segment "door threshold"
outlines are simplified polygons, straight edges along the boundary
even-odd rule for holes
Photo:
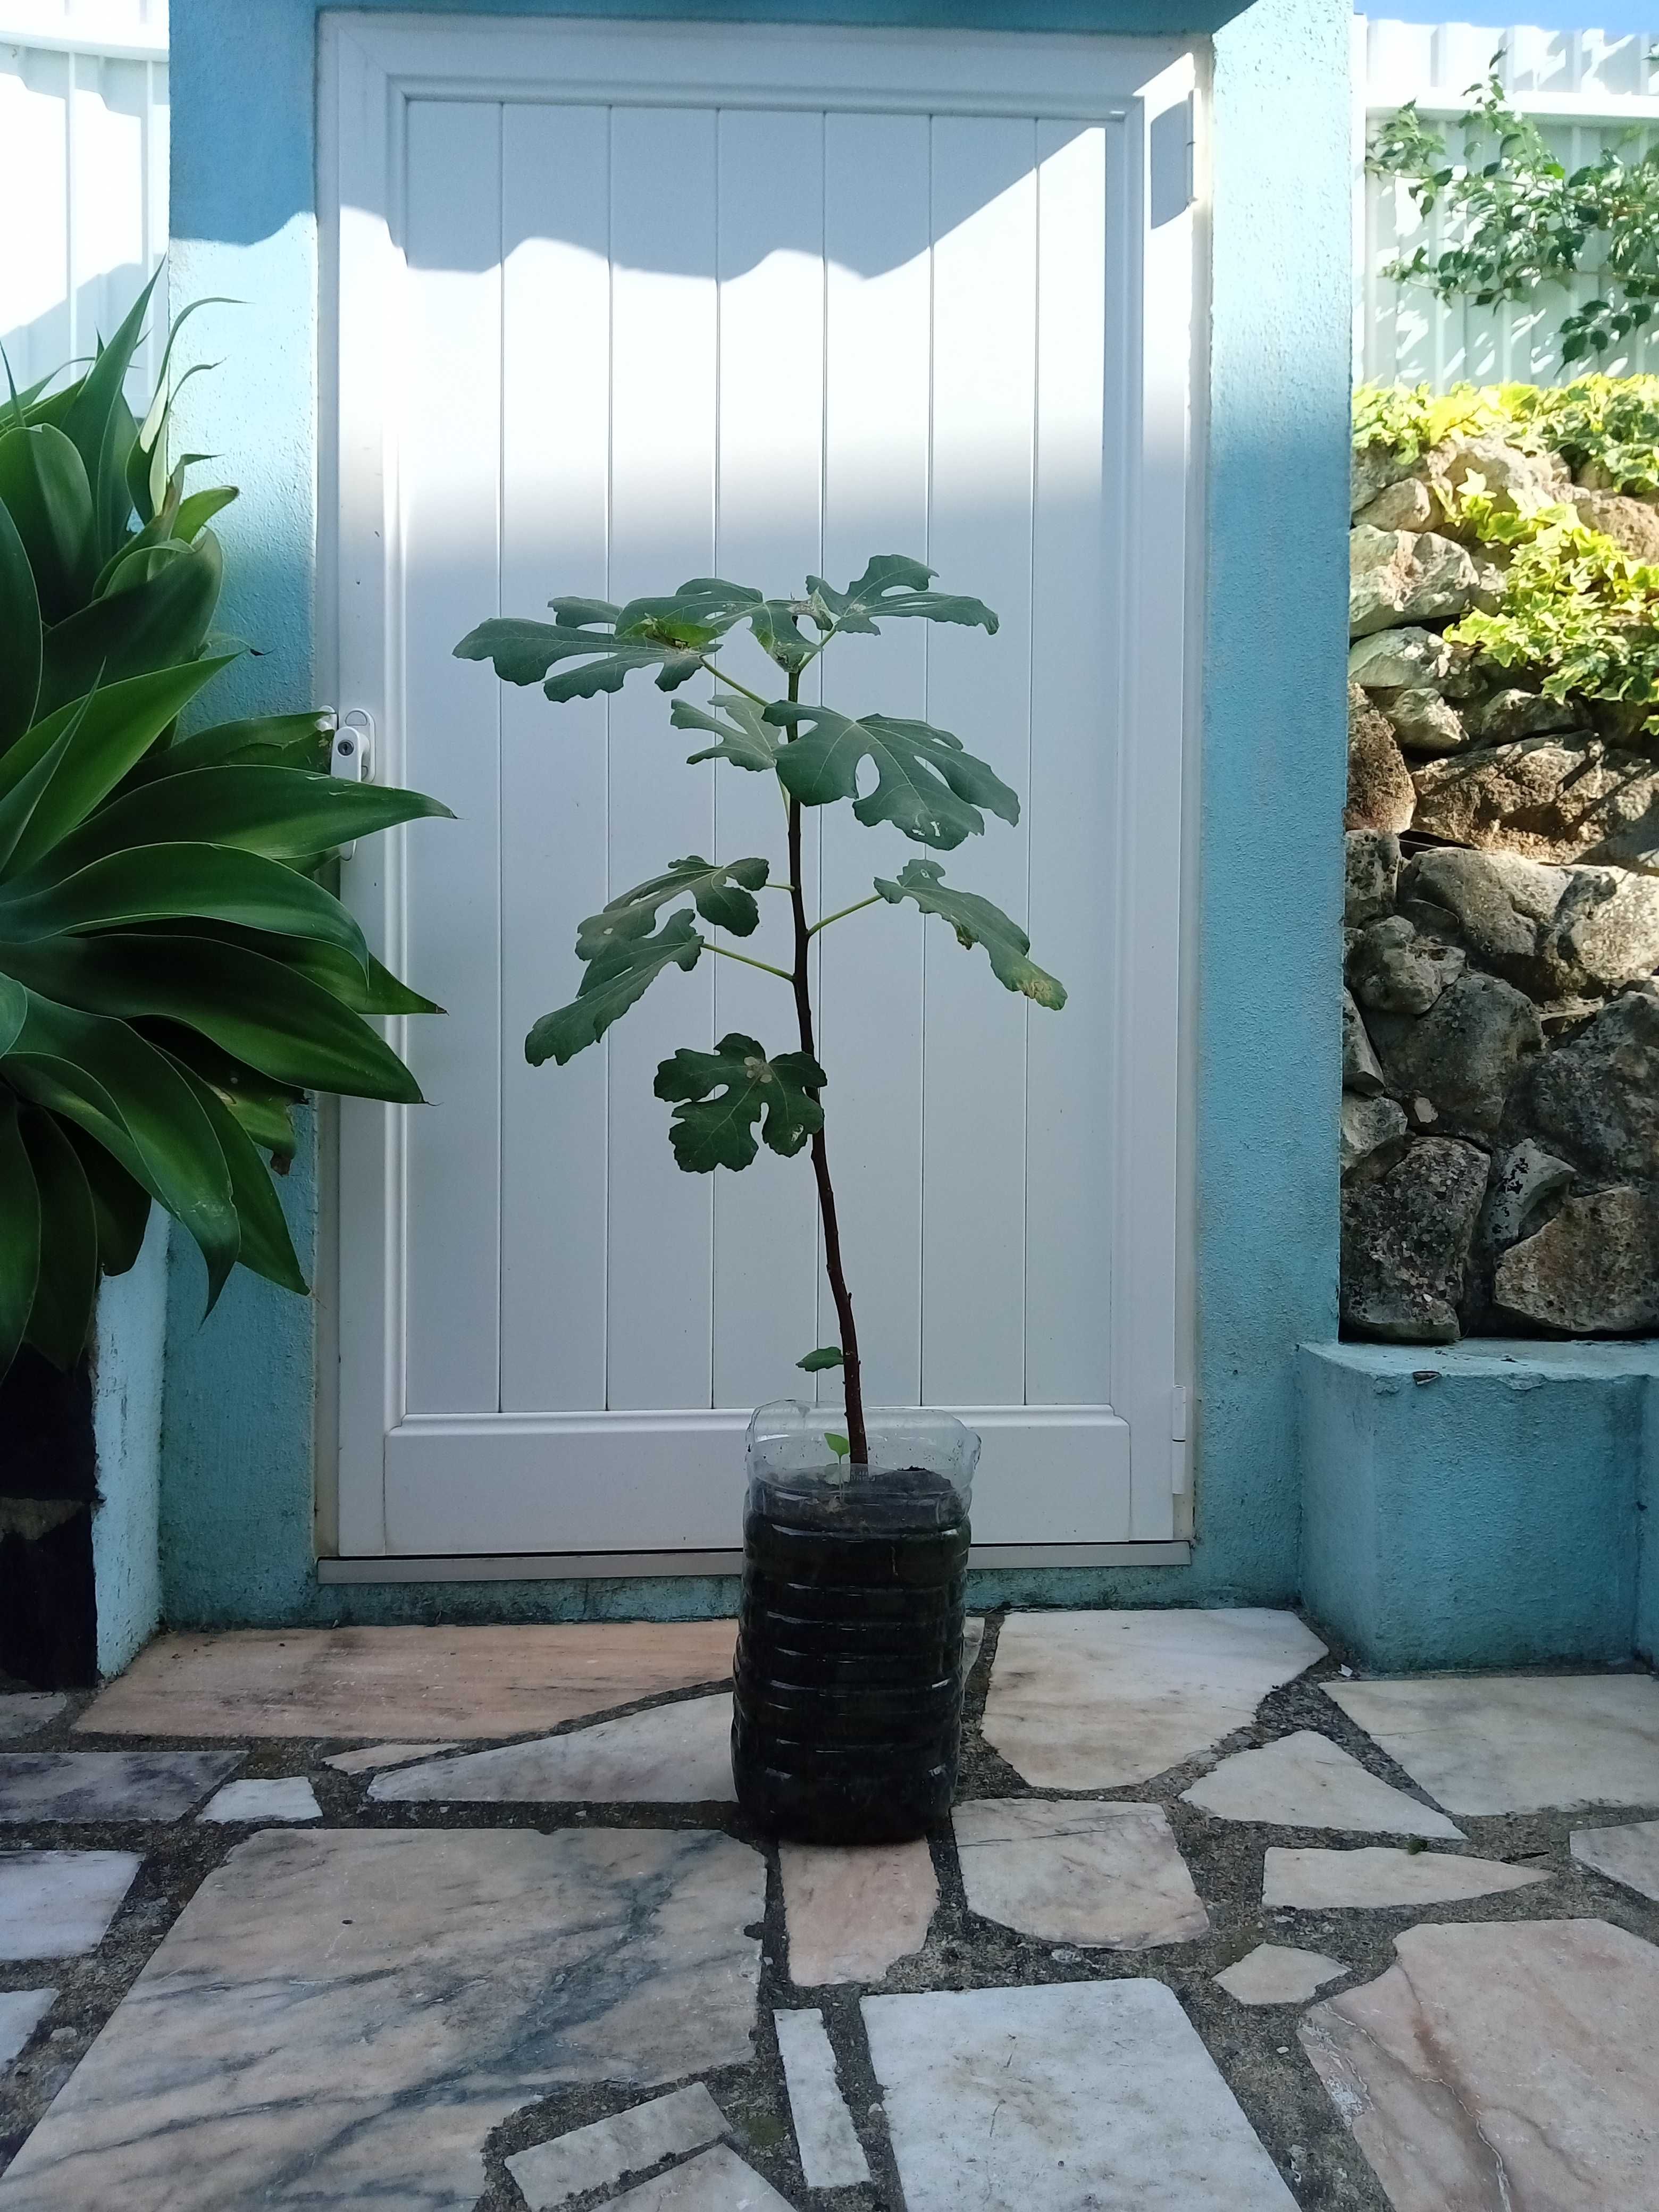
[[[323,1585],[542,1581],[654,1576],[732,1576],[742,1571],[742,1553],[737,1550],[696,1552],[396,1557],[326,1557],[317,1559],[318,1579]],[[1043,1567],[1183,1566],[1190,1564],[1191,1543],[1179,1540],[1080,1544],[976,1546],[969,1552],[969,1568],[991,1570]]]

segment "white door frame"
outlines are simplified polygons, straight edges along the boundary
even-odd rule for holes
[[[886,108],[1132,122],[1129,186],[1139,210],[1170,192],[1170,159],[1190,164],[1202,129],[1151,128],[1194,116],[1203,89],[1194,52],[1169,40],[769,27],[746,39],[738,26],[332,13],[319,17],[319,666],[341,708],[367,708],[377,726],[377,780],[402,780],[395,574],[398,494],[382,393],[396,376],[393,299],[401,266],[398,209],[374,212],[398,173],[407,101],[416,97],[671,105],[716,94],[722,106]],[[1136,1451],[1127,1541],[976,1547],[977,1565],[1185,1564],[1190,1518],[1188,1387],[1191,1363],[1188,926],[1201,594],[1200,513],[1206,283],[1200,145],[1192,217],[1142,228],[1139,419],[1123,424],[1138,462],[1128,472],[1125,588],[1119,606],[1123,725],[1149,734],[1127,761],[1137,813],[1167,825],[1159,850],[1138,849],[1118,888],[1121,910],[1145,914],[1160,881],[1176,886],[1157,915],[1155,959],[1122,963],[1124,1060],[1143,1053],[1170,1073],[1158,1095],[1128,1082],[1102,1118],[1118,1132],[1122,1191],[1113,1282],[1120,1371],[1142,1378],[1127,1413],[1137,1437],[1170,1438],[1168,1453]],[[514,1578],[729,1571],[736,1552],[596,1552],[428,1558],[398,1556],[386,1523],[387,1448],[414,1455],[486,1423],[498,1445],[520,1433],[527,1480],[549,1423],[601,1439],[592,1414],[406,1417],[401,1400],[401,1109],[344,1100],[325,1171],[325,1337],[337,1337],[340,1373],[324,1381],[319,1459],[322,1575],[326,1581]],[[379,957],[401,969],[402,843],[396,831],[359,846],[343,891]],[[734,1497],[745,1414],[716,1410],[688,1417],[697,1447],[732,1466]],[[336,301],[343,281],[360,309],[349,359],[339,343]],[[1127,1450],[1126,1424],[1105,1410],[1098,1445]],[[1009,1408],[959,1410],[987,1431],[1013,1419]],[[368,1232],[338,1237],[341,1189]],[[1000,46],[997,94],[983,92],[986,45]],[[642,1413],[628,1419],[643,1440],[669,1416]],[[395,1045],[404,1024],[382,1024]]]

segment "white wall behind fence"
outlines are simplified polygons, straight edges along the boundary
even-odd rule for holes
[[[0,337],[20,387],[89,352],[114,329],[162,255],[167,232],[168,94],[167,0],[0,0]],[[163,337],[156,317],[147,346],[135,364],[129,395],[137,401],[154,386]]]
[[[1607,144],[1637,154],[1659,141],[1659,76],[1649,61],[1659,32],[1557,31],[1523,24],[1503,29],[1464,23],[1425,24],[1362,17],[1355,26],[1356,123],[1370,125],[1413,97],[1426,118],[1456,118],[1468,109],[1467,88],[1485,77],[1493,52],[1504,48],[1501,72],[1514,106],[1537,119],[1558,158],[1572,169],[1589,161]],[[1650,331],[1600,361],[1561,366],[1559,332],[1563,318],[1596,294],[1592,279],[1542,288],[1533,298],[1492,309],[1437,301],[1425,286],[1393,283],[1382,274],[1392,259],[1425,241],[1433,252],[1454,240],[1439,210],[1424,227],[1402,183],[1361,175],[1356,185],[1356,374],[1365,379],[1449,386],[1461,380],[1559,383],[1594,367],[1615,374],[1659,370],[1659,335]],[[1449,151],[1461,157],[1462,133],[1452,129]]]

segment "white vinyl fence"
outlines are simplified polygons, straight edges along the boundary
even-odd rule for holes
[[[112,332],[162,256],[167,229],[168,98],[167,0],[0,0],[0,338],[20,387],[92,351],[98,337]],[[157,315],[147,345],[135,362],[129,395],[137,403],[153,388],[164,337]]]
[[[1538,121],[1558,158],[1572,169],[1591,161],[1609,143],[1638,153],[1659,141],[1659,72],[1650,61],[1659,32],[1553,31],[1523,25],[1503,29],[1460,23],[1428,25],[1361,17],[1355,26],[1356,124],[1364,129],[1413,97],[1426,119],[1458,118],[1468,107],[1468,88],[1485,78],[1493,52],[1505,50],[1501,72],[1515,107]],[[1459,301],[1440,305],[1425,286],[1398,286],[1382,273],[1396,255],[1454,242],[1438,209],[1425,228],[1402,183],[1361,173],[1356,186],[1356,375],[1445,388],[1461,380],[1557,383],[1595,367],[1613,374],[1659,370],[1659,333],[1650,331],[1600,361],[1561,366],[1559,336],[1563,318],[1596,293],[1593,279],[1542,289],[1534,298],[1488,310]],[[1462,132],[1453,129],[1448,151],[1461,156]]]

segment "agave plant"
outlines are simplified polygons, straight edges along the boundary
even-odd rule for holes
[[[209,521],[236,495],[228,486],[185,493],[192,455],[167,462],[171,335],[156,403],[140,426],[122,396],[149,292],[76,381],[11,393],[0,434],[0,1375],[25,1341],[63,1367],[84,1350],[100,1279],[133,1264],[154,1203],[183,1224],[206,1260],[210,1308],[237,1263],[298,1292],[306,1289],[270,1176],[293,1157],[295,1106],[312,1090],[414,1103],[421,1094],[405,1066],[364,1017],[437,1010],[374,962],[351,915],[315,878],[337,846],[394,823],[448,810],[416,793],[344,782],[327,775],[328,723],[315,712],[229,722],[179,737],[178,718],[234,658],[209,644],[223,562]]]

